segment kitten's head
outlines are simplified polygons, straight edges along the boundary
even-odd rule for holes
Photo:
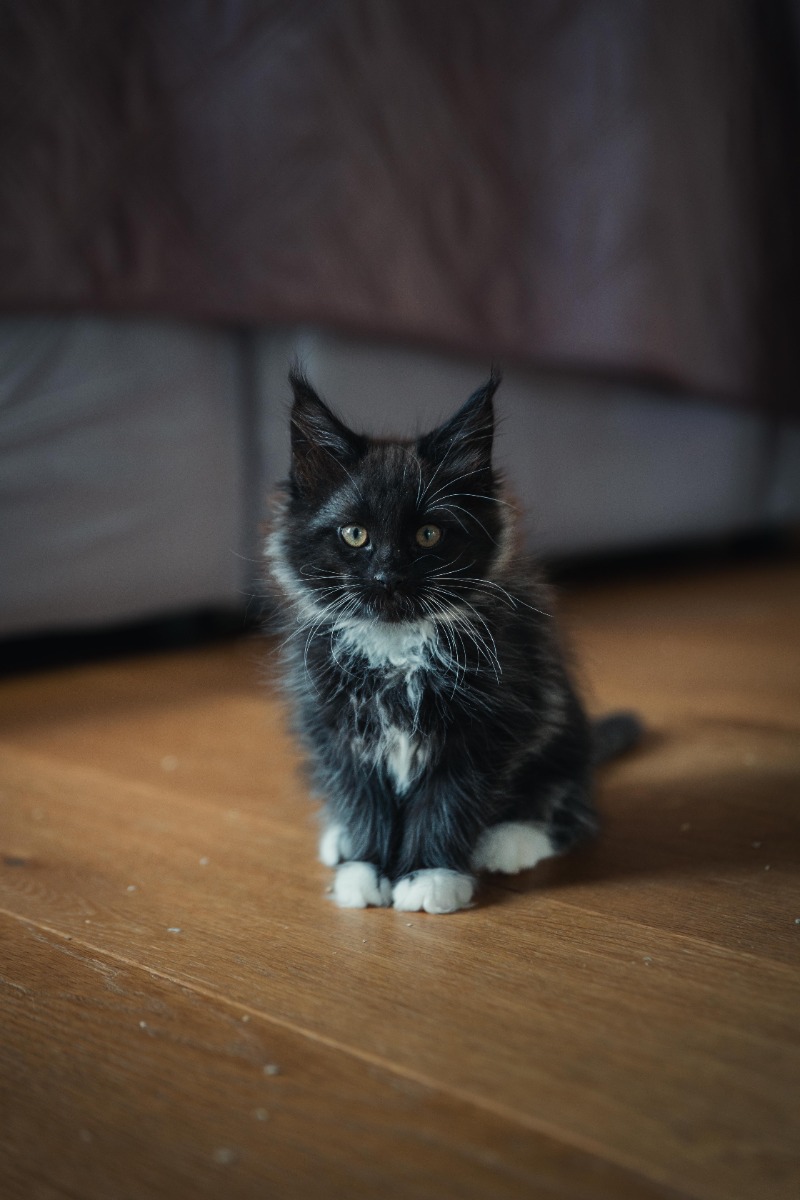
[[[501,378],[496,371],[445,424],[413,441],[377,440],[353,432],[329,410],[300,371],[289,374],[294,396],[291,418],[292,460],[280,537],[279,563],[273,549],[273,571],[294,596],[311,602],[317,610],[342,621],[370,619],[394,623],[431,618],[467,607],[477,594],[484,592],[508,536],[508,509],[498,498],[498,479],[491,465],[494,424],[493,397]]]

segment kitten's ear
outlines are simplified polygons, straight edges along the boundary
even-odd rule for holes
[[[471,395],[461,408],[443,425],[418,440],[417,446],[420,456],[434,462],[444,464],[448,474],[479,474],[483,471],[490,471],[495,422],[494,415],[493,397],[501,381],[501,372],[493,366],[489,379]]]
[[[314,390],[300,369],[294,365],[288,374],[294,397],[291,413],[291,481],[301,494],[312,494],[330,487],[331,482],[347,476],[347,467],[361,457],[366,447],[365,440],[347,428],[331,411]]]

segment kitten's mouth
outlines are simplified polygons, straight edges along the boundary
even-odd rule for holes
[[[375,617],[388,622],[399,622],[413,618],[417,615],[416,608],[412,600],[407,596],[401,595],[396,592],[374,591],[369,594],[365,601],[365,607],[368,616]]]

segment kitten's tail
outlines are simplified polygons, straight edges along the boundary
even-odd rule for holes
[[[644,725],[633,712],[620,711],[592,721],[591,727],[592,741],[592,761],[594,765],[603,763],[623,753],[637,744],[644,734]]]

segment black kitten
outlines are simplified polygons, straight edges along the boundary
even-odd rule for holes
[[[503,497],[492,463],[493,398],[501,377],[495,372],[447,423],[415,441],[376,440],[354,433],[329,410],[299,371],[292,371],[292,473],[278,496],[275,523],[267,545],[271,577],[279,590],[286,624],[285,661],[300,730],[325,804],[320,859],[337,870],[333,895],[341,906],[392,905],[399,909],[444,913],[470,904],[478,870],[517,873],[595,833],[598,824],[590,796],[591,764],[635,740],[638,726],[633,718],[610,718],[593,731],[567,675],[540,573],[514,541],[514,510]]]

